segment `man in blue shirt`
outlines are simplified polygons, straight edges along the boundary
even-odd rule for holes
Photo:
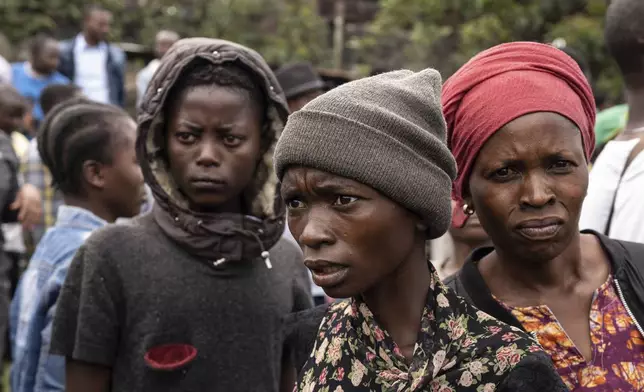
[[[69,84],[70,80],[57,71],[59,60],[60,51],[58,42],[49,36],[39,35],[33,39],[30,48],[30,56],[29,61],[12,64],[12,83],[22,96],[28,99],[33,105],[33,118],[37,123],[41,122],[44,116],[40,104],[40,96],[43,89],[52,84]]]

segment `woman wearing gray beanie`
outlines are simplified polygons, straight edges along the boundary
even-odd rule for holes
[[[420,72],[396,71],[349,83],[317,98],[291,116],[277,145],[274,159],[283,197],[287,205],[289,228],[304,252],[306,266],[311,270],[314,280],[329,296],[346,299],[328,307],[298,314],[300,325],[314,326],[312,330],[297,330],[294,345],[310,347],[308,358],[298,362],[300,369],[298,391],[347,391],[567,391],[549,359],[528,335],[490,317],[467,304],[441,283],[425,254],[425,241],[443,235],[451,220],[450,191],[456,172],[454,160],[446,146],[445,124],[440,105],[441,78],[436,71],[430,69]]]

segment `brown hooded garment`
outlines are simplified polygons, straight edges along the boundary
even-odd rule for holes
[[[163,158],[166,97],[183,71],[195,60],[242,67],[259,81],[268,101],[267,118],[276,135],[280,133],[288,114],[285,98],[271,70],[258,53],[228,41],[199,38],[181,40],[169,51],[151,82],[141,107],[137,151],[146,181],[154,194],[155,206],[152,212],[128,226],[109,227],[94,234],[76,254],[60,296],[52,337],[52,352],[86,362],[113,367],[112,391],[273,391],[278,389],[282,360],[289,349],[285,343],[288,316],[291,312],[311,307],[308,276],[302,264],[300,251],[288,241],[281,238],[284,228],[284,208],[275,191],[275,178],[272,168],[272,145],[266,152],[252,184],[245,193],[250,196],[251,215],[194,213],[178,190]]]

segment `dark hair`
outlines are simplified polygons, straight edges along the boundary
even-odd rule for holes
[[[640,0],[613,0],[610,5],[606,14],[605,37],[607,48],[618,65],[627,82],[629,75],[638,75],[644,73],[644,65],[642,58],[644,55],[644,45],[641,41],[644,37],[644,26],[641,22],[642,15],[644,15],[644,2]]]
[[[0,106],[6,105],[8,102],[12,103],[19,103],[23,108],[26,112],[28,102],[18,91],[16,88],[9,84],[0,83]]]
[[[195,61],[188,65],[181,73],[165,101],[165,106],[166,118],[169,118],[168,113],[176,108],[182,94],[188,89],[200,86],[214,85],[245,94],[247,98],[260,112],[262,124],[267,124],[267,98],[262,86],[251,73],[238,65],[217,65],[204,61]],[[262,129],[262,153],[272,144],[274,136],[272,130],[266,129]]]
[[[50,41],[56,41],[54,37],[44,34],[39,34],[32,38],[29,47],[29,53],[32,60],[39,56],[40,56],[46,45]]]
[[[82,176],[82,168],[84,161],[93,160],[107,164],[112,163],[112,156],[120,127],[120,121],[130,118],[124,110],[115,106],[98,103],[85,98],[77,98],[65,101],[55,106],[45,118],[38,133],[37,140],[39,153],[43,162],[51,172],[53,181],[52,185],[58,187],[63,193],[79,195],[83,193]]]
[[[72,84],[52,84],[42,90],[39,102],[44,115],[47,115],[54,106],[69,99],[73,98],[80,93],[81,89]]]

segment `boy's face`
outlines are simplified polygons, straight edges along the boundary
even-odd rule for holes
[[[25,111],[25,103],[16,99],[7,99],[0,104],[0,130],[9,133],[19,129],[23,123]]]
[[[261,156],[261,141],[262,117],[257,106],[251,102],[247,94],[228,88],[210,85],[190,88],[183,93],[171,114],[167,134],[167,152],[171,174],[182,192],[188,199],[193,210],[205,212],[239,212],[242,191],[251,183]]]

